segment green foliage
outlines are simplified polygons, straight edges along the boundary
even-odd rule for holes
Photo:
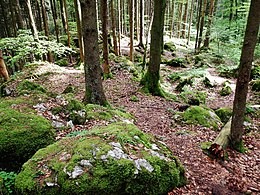
[[[251,75],[251,79],[256,79],[254,80],[259,79],[260,79],[260,62],[259,64],[252,67]]]
[[[195,91],[188,90],[186,91],[181,92],[178,96],[184,101],[184,103],[192,105],[197,105],[204,104],[206,103],[206,99],[207,95],[205,92],[197,91],[195,89]]]
[[[215,111],[215,112],[217,115],[221,120],[224,124],[228,122],[228,121],[232,115],[232,109],[230,108],[220,108]]]
[[[138,97],[134,95],[130,97],[130,101],[137,102],[139,101]]]
[[[193,82],[192,77],[187,77],[189,78],[184,78],[180,80],[179,84],[177,85],[175,89],[180,92],[185,91],[183,89],[185,85],[189,85],[192,86]]]
[[[45,55],[49,52],[53,53],[56,58],[61,58],[59,57],[65,56],[71,53],[73,53],[73,50],[67,47],[60,43],[58,43],[54,41],[48,41],[47,42],[46,37],[40,37],[40,38],[39,42],[35,41],[30,31],[26,30],[22,30],[24,31],[19,31],[19,35],[16,37],[11,37],[0,39],[0,49],[7,52],[10,55],[4,55],[5,61],[7,65],[7,66],[14,67],[16,63],[23,62],[23,63],[34,60],[40,60]]]
[[[4,179],[3,180],[4,187],[5,187],[8,193],[8,194],[12,194],[14,189],[15,179],[17,175],[16,173],[12,172],[10,172],[0,171],[0,178]],[[0,189],[0,194],[1,192],[1,187]]]
[[[236,78],[237,76],[238,66],[236,65],[231,66],[229,65],[221,65],[217,66],[217,71],[218,71],[220,76],[228,78]]]
[[[258,80],[251,81],[251,83],[250,83],[252,87],[252,91],[254,91],[259,92],[260,90],[260,79]]]
[[[164,43],[164,49],[172,52],[176,51],[176,47],[174,43],[172,42],[168,42]]]
[[[187,62],[185,58],[174,58],[166,62],[167,65],[174,67],[181,67],[186,68],[187,67],[186,63],[187,65]]]
[[[223,96],[227,96],[231,94],[232,92],[232,90],[230,86],[226,84],[224,84],[224,85],[220,91],[219,92],[220,95]]]

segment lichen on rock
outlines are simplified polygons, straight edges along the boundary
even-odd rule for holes
[[[160,194],[165,194],[173,188],[184,185],[186,181],[184,174],[184,169],[180,162],[164,144],[152,136],[141,132],[134,124],[119,123],[115,123],[104,127],[97,127],[89,131],[85,131],[77,136],[63,139],[45,148],[38,151],[23,167],[15,182],[16,190],[21,194],[123,194]]]

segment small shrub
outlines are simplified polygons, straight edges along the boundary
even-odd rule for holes
[[[4,187],[3,192],[1,187],[0,189],[0,193],[6,194],[5,190],[6,190],[8,194],[12,194],[14,190],[15,179],[17,175],[16,173],[12,172],[10,172],[0,171],[0,180],[2,177],[3,183],[3,189]],[[0,183],[0,188],[1,186],[1,181]]]

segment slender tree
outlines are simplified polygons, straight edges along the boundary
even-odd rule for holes
[[[129,0],[129,14],[130,22],[129,20],[130,26],[130,60],[133,61],[134,61],[134,0]]]
[[[174,25],[175,11],[175,0],[172,0],[172,10],[171,21],[170,34],[170,38],[172,38],[174,33],[173,34],[174,29]]]
[[[182,31],[181,36],[182,38],[186,38],[186,28],[187,18],[188,12],[189,0],[186,0],[186,2],[184,6],[184,12],[182,22],[183,22],[182,25]]]
[[[152,24],[151,36],[150,57],[150,61],[147,72],[141,82],[148,91],[153,95],[163,96],[163,92],[161,88],[159,83],[160,73],[161,53],[161,49],[163,32],[164,20],[164,16],[166,5],[166,0],[154,0],[154,18]]]
[[[107,103],[105,95],[103,89],[101,77],[101,69],[99,61],[99,57],[98,36],[97,21],[96,6],[96,2],[92,0],[80,0],[82,12],[82,31],[84,42],[84,60],[85,82],[85,90],[86,88],[84,102],[87,103],[91,103],[95,104],[106,105]]]
[[[113,44],[115,55],[118,55],[118,48],[117,43],[116,28],[116,20],[114,8],[114,0],[111,0],[110,4],[110,8],[112,21],[112,32],[113,40]]]
[[[51,6],[52,15],[54,23],[56,38],[57,42],[59,42],[59,32],[58,19],[56,5],[56,0],[50,0]]]
[[[190,40],[191,28],[193,15],[194,1],[195,0],[192,0],[190,10],[189,20],[188,33],[187,41],[187,45],[189,45]]]
[[[109,66],[108,54],[109,56],[108,42],[108,38],[107,21],[108,17],[107,0],[101,0],[101,11],[102,25],[102,29],[103,47],[103,59],[104,63],[103,64],[104,74],[104,78],[105,78],[109,75],[110,71]]]
[[[215,0],[210,0],[210,8],[208,16],[208,20],[206,33],[204,43],[204,47],[207,48],[209,47],[210,37],[211,28],[213,17],[214,10],[214,6]]]
[[[28,9],[29,17],[30,22],[32,30],[33,36],[36,41],[39,41],[38,33],[35,22],[32,11],[31,3],[30,0],[26,0],[26,4]]]
[[[139,18],[140,23],[140,27],[139,40],[139,46],[144,47],[143,42],[144,30],[144,26],[143,28],[144,24],[144,0],[140,0],[140,9],[139,7],[140,15],[139,13],[140,20]]]
[[[180,38],[181,32],[181,28],[182,16],[183,4],[183,0],[180,1],[182,2],[179,2],[178,9],[178,21],[177,25],[178,23],[177,28],[177,37]]]
[[[250,80],[250,76],[255,47],[257,42],[260,20],[260,0],[252,0],[251,2],[249,14],[246,28],[240,61],[239,72],[237,81],[234,101],[233,106],[233,113],[231,127],[231,145],[234,148],[239,150],[239,146],[241,146],[242,141],[243,129],[244,115],[246,107],[246,100],[248,89],[248,85]]]
[[[74,4],[76,17],[77,29],[78,40],[80,55],[80,59],[82,63],[84,60],[83,47],[83,43],[81,29],[81,24],[80,11],[79,0],[74,0]]]
[[[15,9],[17,21],[18,27],[20,29],[24,29],[25,27],[25,26],[22,15],[21,8],[19,0],[15,0],[13,1],[14,3]]]

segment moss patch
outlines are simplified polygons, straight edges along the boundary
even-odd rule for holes
[[[85,131],[80,136],[64,139],[56,143],[38,151],[27,163],[25,163],[22,170],[16,179],[15,186],[19,194],[118,194],[143,194],[144,192],[148,194],[165,194],[175,187],[184,185],[186,182],[184,175],[184,169],[180,162],[164,144],[158,141],[153,137],[142,132],[134,125],[122,123],[117,123],[106,127],[96,128],[90,131]]]
[[[215,112],[217,115],[221,120],[224,124],[228,122],[228,121],[232,115],[232,109],[230,108],[220,108],[215,111]]]
[[[35,92],[45,93],[46,91],[44,87],[36,83],[30,82],[29,80],[25,80],[21,82],[20,82],[17,87],[18,92],[21,96],[21,94],[25,94]]]
[[[8,108],[0,108],[0,154],[1,152],[0,161],[0,167],[13,169],[17,169],[35,153],[38,149],[46,146],[54,142],[55,136],[54,132],[51,130],[51,126],[49,122],[41,116],[37,116],[32,114],[25,114],[18,111],[14,109]]]
[[[221,120],[220,119],[212,110],[208,108],[204,108],[199,106],[192,106],[186,110],[182,115],[184,120],[189,124],[194,124],[201,125],[207,127],[213,127],[213,129],[217,130],[222,124]]]
[[[176,51],[176,47],[174,43],[172,42],[167,42],[165,43],[164,44],[164,48],[165,50],[173,52]]]

